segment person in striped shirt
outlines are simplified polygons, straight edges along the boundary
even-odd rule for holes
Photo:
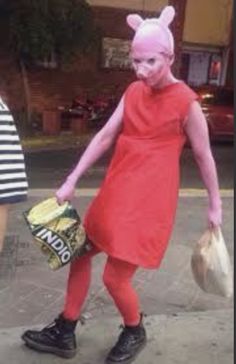
[[[0,96],[0,252],[2,251],[7,222],[9,206],[11,204],[17,203],[26,200],[27,196],[28,184],[26,175],[24,157],[18,133],[14,121],[13,117],[8,107]]]

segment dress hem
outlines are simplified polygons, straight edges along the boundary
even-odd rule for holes
[[[154,265],[148,264],[148,265],[131,260],[128,260],[118,254],[112,254],[104,249],[105,248],[101,246],[96,242],[88,236],[89,240],[91,240],[92,244],[96,247],[102,252],[106,254],[111,257],[124,261],[137,266],[141,268],[148,269],[152,270],[157,269],[160,267],[161,262],[158,263]]]

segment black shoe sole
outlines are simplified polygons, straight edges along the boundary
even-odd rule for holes
[[[76,354],[76,349],[72,350],[65,350],[53,347],[54,346],[47,346],[40,343],[34,341],[27,337],[26,338],[23,334],[22,339],[28,347],[37,351],[41,352],[54,354],[60,357],[66,358],[68,359],[73,358]]]
[[[105,361],[105,364],[129,364],[133,362],[137,357],[142,350],[143,350],[147,343],[147,339],[145,339],[145,340],[139,347],[135,353],[132,357],[126,360],[120,361],[116,361],[110,360],[108,357]]]

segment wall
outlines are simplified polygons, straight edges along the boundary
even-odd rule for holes
[[[71,66],[53,70],[39,69],[29,70],[27,74],[29,82],[31,94],[31,105],[34,110],[41,112],[45,109],[58,107],[59,106],[70,105],[73,98],[79,95],[87,95],[94,98],[98,95],[116,95],[120,97],[129,83],[135,79],[133,71],[127,70],[109,70],[101,68],[101,50],[98,43],[97,51],[92,55],[86,57],[79,55]],[[2,52],[0,55],[0,67],[1,71],[0,92],[4,92],[7,96],[9,105],[14,109],[20,109],[24,107],[25,103],[23,84],[19,67],[10,59],[8,54]],[[101,30],[102,36],[107,36],[116,38],[131,39],[134,32],[127,26],[125,19],[130,12],[128,9],[118,9],[102,7],[94,7],[93,9],[97,24]],[[143,12],[143,16],[149,16],[151,12]]]
[[[119,8],[127,9],[142,10],[154,11],[153,12],[159,11],[165,6],[168,4],[168,0],[88,0],[88,3],[93,6],[101,6]]]
[[[185,23],[184,30],[183,40],[186,42],[195,43],[206,45],[227,46],[229,42],[230,29],[232,13],[232,8],[233,0],[188,0],[187,2]]]
[[[38,111],[63,105],[69,105],[74,97],[80,95],[87,95],[91,97],[104,94],[109,95],[116,93],[119,98],[128,84],[134,79],[134,75],[132,71],[116,70],[105,70],[100,67],[101,51],[98,43],[97,48],[94,54],[86,57],[79,55],[71,66],[53,70],[37,69],[27,71],[31,93],[31,98],[32,108]],[[1,51],[0,56],[0,68],[1,72],[0,87],[0,92],[6,94],[9,104],[14,109],[21,109],[25,103],[23,85],[19,67],[15,64],[8,54]],[[103,36],[108,36],[128,39],[132,37],[132,32],[126,24],[125,19],[129,11],[125,9],[116,9],[116,12],[109,8],[102,8],[98,7],[94,9],[94,13]]]
[[[187,0],[185,24],[184,25],[184,34],[183,38],[184,42],[220,46],[228,46],[230,27],[230,23],[232,15],[233,0]],[[145,10],[154,12],[159,11],[171,1],[165,0],[92,0],[88,0],[89,3],[94,6],[107,6],[117,8],[135,9],[136,11]]]
[[[60,105],[69,105],[72,99],[76,96],[85,93],[92,97],[101,94],[112,94],[116,93],[120,97],[126,87],[134,78],[133,72],[130,71],[108,70],[101,69],[100,62],[101,54],[99,49],[92,57],[86,57],[78,56],[74,64],[68,68],[60,70],[48,70],[38,69],[28,73],[31,92],[32,106],[35,110],[41,111],[47,108],[56,107]],[[221,46],[227,41],[227,32],[226,19],[230,18],[229,6],[222,7],[232,2],[227,0],[188,0],[186,20],[184,34],[184,40],[193,43],[193,42],[206,44],[210,43],[214,44],[220,41]],[[131,39],[132,32],[125,23],[125,17],[130,11],[128,7],[138,10],[142,8],[143,1],[133,0],[128,1],[120,0],[104,1],[106,0],[90,0],[90,4],[95,3],[100,5],[109,3],[114,8],[94,7],[95,16],[104,36]],[[10,106],[15,109],[23,108],[25,103],[22,80],[19,66],[15,64],[8,54],[2,52],[0,55],[0,68],[1,72],[0,85],[0,93],[4,92],[7,96]],[[169,1],[149,1],[145,0],[145,9],[151,11],[161,10]],[[145,16],[150,14],[147,12],[141,13]],[[199,26],[199,19],[201,19],[201,26]],[[0,32],[0,36],[4,34],[4,32]],[[223,13],[219,14],[220,8]],[[219,22],[219,29],[216,28]],[[117,8],[121,6],[125,9]]]

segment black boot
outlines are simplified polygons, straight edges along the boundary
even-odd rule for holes
[[[106,359],[106,364],[116,364],[114,363],[126,364],[131,363],[146,344],[146,332],[142,323],[142,318],[140,324],[134,327],[125,326],[116,343],[109,353]]]
[[[59,317],[54,320],[51,324],[39,331],[33,330],[27,330],[22,336],[23,340],[27,346],[38,351],[52,353],[61,357],[67,358],[71,358],[75,356],[76,352],[76,341],[74,332],[77,322],[65,319],[61,314]]]

